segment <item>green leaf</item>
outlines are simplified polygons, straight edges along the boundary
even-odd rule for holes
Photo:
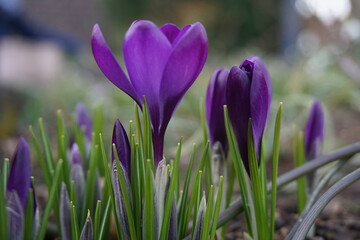
[[[96,206],[94,221],[94,239],[101,239],[99,238],[100,232],[101,215],[101,202],[102,201],[98,200]]]
[[[221,204],[223,196],[223,180],[224,180],[223,176],[220,176],[219,181],[219,183],[217,192],[216,196],[217,195],[215,204],[214,211],[212,219],[212,223],[210,235],[210,240],[215,239],[215,235],[217,226],[217,223],[221,207]]]
[[[51,186],[48,199],[44,210],[42,218],[40,222],[40,225],[37,236],[36,235],[36,240],[43,240],[45,236],[48,220],[53,204],[54,206],[56,196],[58,191],[58,186],[60,182],[60,175],[62,168],[63,160],[59,160],[56,167],[52,185]]]
[[[213,210],[214,192],[214,186],[212,185],[211,184],[210,189],[208,196],[208,202],[207,204],[203,222],[202,224],[201,233],[201,239],[203,240],[207,240],[209,236],[209,235],[211,220],[213,216]]]
[[[7,189],[7,184],[9,173],[10,168],[9,163],[9,159],[7,158],[5,158],[3,164],[2,172],[1,173],[2,183],[0,187],[3,189],[3,193],[6,193]]]
[[[189,188],[193,166],[194,161],[196,153],[196,144],[193,144],[193,149],[190,156],[189,165],[188,165],[185,178],[183,191],[181,197],[179,210],[178,215],[178,227],[179,225],[178,234],[178,239],[182,239],[185,235],[187,229],[188,220],[186,220],[187,209],[188,207],[188,203],[187,199],[188,199]]]
[[[8,239],[8,231],[6,203],[6,183],[4,183],[6,174],[6,170],[7,169],[3,168],[3,170],[1,173],[0,183],[1,187],[0,188],[0,226],[2,226],[2,228],[0,232],[0,239]],[[8,162],[8,160],[5,159],[4,163],[4,167],[6,161]],[[5,188],[3,187],[1,186],[5,186]]]
[[[267,239],[268,233],[268,219],[265,205],[267,197],[267,194],[264,195],[263,185],[259,170],[253,138],[252,122],[250,117],[248,127],[248,152],[250,171],[250,176],[252,185],[252,189],[255,209],[256,221],[258,231],[258,235],[259,239]]]
[[[72,239],[79,239],[79,231],[78,224],[77,213],[76,208],[72,201],[70,201],[70,207],[71,225]]]
[[[48,190],[51,187],[52,183],[52,179],[53,173],[46,162],[41,151],[39,141],[33,130],[32,126],[29,126],[29,130],[32,137],[33,142],[37,155],[37,157],[41,166],[42,170],[45,180]]]
[[[296,136],[294,140],[294,154],[295,166],[298,167],[302,166],[305,162],[304,151],[304,140],[303,133],[300,131]],[[298,211],[299,215],[300,215],[305,207],[307,199],[306,186],[306,178],[307,177],[303,176],[297,179],[297,191],[298,207]]]
[[[100,151],[101,151],[102,158],[102,162],[104,167],[105,177],[105,185],[107,186],[107,190],[110,195],[110,197],[112,205],[115,220],[115,224],[118,238],[121,239],[121,228],[120,226],[118,217],[116,215],[116,210],[115,212],[116,207],[115,204],[115,200],[113,188],[112,183],[111,176],[107,159],[103,142],[102,138],[102,134],[99,134]]]
[[[109,230],[109,226],[111,211],[111,200],[112,199],[108,198],[105,210],[103,214],[103,219],[101,223],[101,226],[99,231],[99,235],[97,239],[102,240],[100,239],[105,239],[106,232]],[[94,239],[96,239],[95,237]]]
[[[150,159],[154,170],[153,148],[152,145],[152,130],[151,126],[150,115],[147,103],[145,96],[144,95],[143,104],[143,125],[142,123],[143,128],[144,138],[143,137],[144,151],[144,159]]]
[[[131,208],[130,197],[129,199],[131,193],[126,185],[125,174],[126,174],[120,163],[115,144],[113,144],[113,153],[115,157],[116,164],[116,168],[118,171],[118,180],[120,184],[120,187],[122,194],[126,211],[128,223],[130,234],[131,239],[132,239],[136,240],[137,238],[134,223],[133,214]]]
[[[274,132],[273,146],[272,167],[272,177],[271,198],[271,204],[270,229],[271,233],[270,235],[270,239],[274,239],[275,221],[276,204],[277,194],[277,188],[278,164],[279,160],[280,140],[281,123],[282,119],[282,104],[281,102],[276,116],[276,118]]]
[[[152,163],[150,159],[148,159],[146,163],[146,175],[145,196],[145,205],[144,203],[145,213],[144,223],[145,235],[147,240],[154,240],[155,236],[155,232],[154,230],[155,226],[154,211],[154,189],[153,178]]]
[[[244,166],[241,159],[239,151],[234,132],[229,120],[227,106],[224,106],[224,117],[227,136],[229,144],[229,149],[231,156],[233,160],[234,168],[239,184],[240,188],[240,192],[242,199],[245,213],[245,217],[249,233],[252,235],[254,233],[251,219],[252,217],[250,208],[249,191],[250,190],[246,180],[247,174]]]
[[[179,140],[176,156],[176,161],[175,161],[173,169],[171,171],[171,175],[169,187],[165,202],[164,215],[161,227],[161,230],[160,239],[168,239],[168,235],[170,222],[171,212],[173,201],[174,196],[176,192],[176,186],[178,181],[179,175],[179,169],[180,159],[182,147],[182,139]]]
[[[40,133],[40,138],[42,142],[44,152],[45,156],[45,161],[47,166],[51,173],[54,171],[54,158],[52,153],[51,146],[48,136],[46,133],[42,118],[40,118],[39,117],[38,122]]]
[[[25,212],[24,232],[24,240],[29,240],[33,239],[33,228],[34,210],[34,193],[32,188],[30,188],[28,192],[28,194]]]

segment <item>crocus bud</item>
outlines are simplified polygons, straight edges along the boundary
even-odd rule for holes
[[[228,149],[228,145],[225,127],[224,120],[223,106],[226,105],[226,89],[229,72],[226,68],[222,68],[215,71],[212,76],[209,83],[206,96],[206,113],[207,121],[209,129],[209,135],[212,148],[216,142],[219,142],[224,150],[226,155]]]
[[[92,123],[91,119],[88,114],[84,105],[85,104],[79,103],[76,107],[76,115],[77,125],[84,130],[85,134],[86,140],[90,142],[92,138]]]
[[[258,160],[260,159],[261,142],[269,113],[271,101],[271,80],[267,68],[260,58],[256,57],[250,57],[243,62],[240,66],[234,66],[230,71],[227,84],[227,102],[229,115],[237,140],[238,145],[243,162],[246,169],[249,170],[248,153],[248,128],[249,118],[252,119],[253,140]]]
[[[90,214],[90,212],[88,212],[88,215],[82,231],[80,236],[80,240],[93,240],[93,225],[92,220]]]
[[[305,155],[305,156],[307,160],[311,160],[319,156],[321,152],[324,134],[324,115],[323,110],[321,104],[318,100],[315,100],[312,105],[307,121],[304,135]]]
[[[60,202],[60,212],[59,210],[60,216],[61,236],[63,240],[70,240],[71,238],[71,229],[70,220],[71,222],[70,213],[70,202],[66,186],[63,182],[61,187]]]
[[[127,134],[123,126],[119,120],[117,119],[114,125],[113,132],[112,140],[112,144],[115,144],[116,150],[121,164],[127,174],[128,178],[129,179],[130,179],[131,173],[131,151],[129,142]],[[112,160],[114,163],[115,157],[113,151],[112,152]]]
[[[31,188],[31,167],[30,152],[29,147],[25,139],[21,137],[16,148],[11,167],[7,185],[7,192],[16,192],[22,207],[25,212],[28,193],[29,188]]]
[[[76,143],[72,145],[71,154],[71,168],[70,177],[72,182],[73,180],[75,184],[76,196],[76,202],[77,206],[82,206],[81,205],[82,203],[84,198],[85,184],[85,177],[81,159],[81,155],[78,147]],[[82,208],[78,207],[78,210]]]

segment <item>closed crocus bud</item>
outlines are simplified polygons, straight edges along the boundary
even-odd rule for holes
[[[215,71],[212,76],[209,83],[206,96],[206,116],[209,129],[209,135],[212,148],[216,142],[219,142],[224,150],[226,156],[228,148],[228,145],[225,127],[224,120],[223,106],[226,105],[226,93],[227,81],[229,73],[228,69],[224,68]]]
[[[73,180],[75,184],[75,188],[76,194],[75,192],[76,198],[76,202],[77,206],[81,206],[82,203],[84,198],[85,184],[85,177],[83,168],[82,163],[80,151],[77,144],[75,143],[74,143],[71,150],[71,159],[70,157],[71,163],[71,168],[70,177],[72,182]],[[80,211],[81,207],[77,207],[78,211]]]
[[[249,170],[248,153],[248,128],[249,118],[251,118],[252,122],[253,139],[256,153],[259,162],[260,156],[262,139],[269,113],[271,102],[271,80],[267,68],[261,59],[257,57],[250,57],[243,62],[240,66],[234,66],[230,71],[227,84],[227,104],[230,118],[237,140],[238,145],[243,162],[246,169]]]
[[[149,21],[137,20],[130,27],[125,36],[123,47],[123,51],[124,59],[129,78],[125,74],[113,55],[104,38],[98,25],[94,26],[92,34],[92,49],[95,60],[106,77],[115,85],[135,100],[141,107],[145,95],[147,102],[152,126],[152,130],[154,157],[156,165],[163,159],[163,147],[165,130],[177,106],[187,91],[200,73],[206,61],[208,50],[208,44],[206,32],[201,22],[188,25],[181,29],[172,24],[166,24],[160,27]]]
[[[317,157],[321,154],[322,145],[324,136],[324,115],[323,110],[321,104],[318,100],[315,100],[312,105],[307,121],[304,135],[305,155],[305,156],[307,160],[311,160]]]
[[[119,158],[121,164],[127,174],[128,179],[130,180],[131,172],[131,153],[130,144],[128,138],[128,136],[123,126],[119,120],[120,119],[117,119],[114,125],[113,131],[112,142],[115,146],[117,154]],[[114,162],[115,158],[113,150],[112,153],[112,162]]]
[[[27,199],[29,188],[31,188],[31,167],[30,152],[28,144],[25,139],[21,137],[16,148],[12,163],[8,180],[7,185],[7,191],[11,193],[11,192],[15,192],[19,200],[24,211],[25,211]]]
[[[78,103],[75,110],[76,114],[76,119],[78,127],[84,130],[85,136],[87,141],[90,142],[91,142],[92,138],[92,123],[91,119],[88,114],[86,110],[85,105],[81,103]]]

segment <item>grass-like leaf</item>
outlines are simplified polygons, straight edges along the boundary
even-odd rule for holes
[[[215,239],[216,230],[217,226],[218,217],[220,212],[222,199],[223,197],[223,180],[224,180],[223,176],[220,176],[219,180],[218,191],[217,189],[216,199],[213,216],[212,219],[212,224],[210,234],[210,240]]]
[[[25,214],[24,235],[24,240],[31,240],[33,237],[33,231],[34,207],[34,192],[32,188],[30,188],[28,192],[27,202],[26,205]]]
[[[101,215],[101,202],[102,201],[98,200],[96,206],[94,221],[94,239],[101,239],[99,238],[100,232]]]
[[[342,191],[356,181],[360,179],[360,167],[354,171],[347,175],[337,182],[322,195],[319,199],[308,212],[303,221],[294,235],[293,240],[300,240],[305,239],[306,236],[311,227],[324,208],[326,207],[328,203]]]
[[[208,202],[206,208],[205,214],[204,215],[204,219],[202,224],[201,233],[201,239],[203,240],[207,240],[209,236],[209,235],[211,220],[213,216],[213,211],[214,193],[214,186],[212,185],[211,184],[210,189],[208,196]]]
[[[8,239],[8,228],[6,204],[6,199],[5,195],[6,191],[6,188],[5,177],[7,181],[7,174],[5,170],[4,172],[4,167],[1,173],[0,184],[1,185],[0,190],[0,224],[2,227],[1,231],[0,232],[0,239]],[[6,160],[8,165],[8,160],[5,159],[4,164],[5,167],[5,162]],[[3,187],[4,185],[5,187],[5,188]]]
[[[10,166],[9,161],[9,159],[8,158],[5,158],[3,163],[3,167],[1,173],[1,181],[2,179],[0,187],[2,188],[4,194],[5,192],[6,194],[7,188],[7,184],[9,173]]]
[[[146,176],[145,195],[145,199],[144,204],[145,210],[144,225],[145,235],[147,240],[154,240],[155,236],[155,230],[154,205],[154,190],[152,164],[151,160],[149,158],[146,163]]]
[[[36,238],[36,240],[40,240],[44,239],[44,238],[46,231],[48,219],[53,205],[55,203],[55,199],[57,195],[58,190],[58,186],[60,182],[60,176],[62,168],[63,160],[59,160],[56,167],[55,171],[52,185],[50,189],[49,195],[43,214],[38,231]]]
[[[294,141],[294,154],[295,166],[298,167],[302,166],[305,162],[304,151],[304,139],[303,134],[304,133],[300,132],[297,134],[295,134]],[[306,204],[307,199],[306,186],[307,186],[306,182],[306,178],[307,177],[303,176],[297,179],[297,191],[298,207],[298,211],[299,215],[301,214]]]
[[[227,106],[224,106],[224,117],[227,136],[229,144],[229,148],[231,156],[233,160],[234,167],[236,175],[237,176],[240,188],[240,192],[242,199],[245,213],[245,217],[249,233],[252,235],[253,231],[251,221],[252,216],[251,216],[249,196],[249,187],[246,183],[246,171],[241,159],[236,140],[234,132],[229,120]]]
[[[71,200],[70,203],[70,209],[71,223],[71,227],[72,239],[79,239],[79,232],[78,221],[76,208],[73,202]]]
[[[272,179],[271,198],[271,202],[270,223],[270,239],[274,239],[275,221],[276,202],[277,196],[277,186],[278,164],[279,160],[280,140],[280,135],[282,116],[282,104],[281,102],[277,112],[275,123],[274,133],[273,146],[272,167]]]
[[[126,178],[126,173],[120,163],[115,144],[113,144],[113,153],[115,157],[117,172],[118,170],[118,180],[120,184],[120,188],[121,190],[124,203],[126,212],[129,230],[131,239],[132,239],[136,240],[137,238],[134,223],[133,214],[131,206],[131,202],[130,198],[131,194]]]

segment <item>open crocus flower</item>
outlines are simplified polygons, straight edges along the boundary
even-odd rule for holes
[[[209,130],[209,135],[212,148],[216,142],[219,142],[224,150],[225,154],[227,153],[228,146],[226,132],[225,128],[223,107],[226,103],[226,89],[229,70],[225,68],[223,68],[215,71],[212,76],[209,83],[206,96],[206,114]]]
[[[317,99],[313,103],[308,117],[304,134],[304,138],[305,154],[307,160],[311,160],[319,156],[321,152],[323,139],[324,135],[324,117],[323,110],[321,104]]]
[[[172,24],[165,24],[160,28],[150,21],[137,20],[130,27],[125,36],[123,47],[123,55],[129,78],[129,80],[119,65],[107,44],[98,25],[94,26],[92,34],[92,48],[94,57],[99,67],[107,78],[115,85],[130,96],[141,106],[144,95],[148,104],[152,126],[153,136],[153,146],[155,162],[158,163],[163,157],[163,150],[164,134],[170,119],[181,99],[200,73],[206,61],[208,50],[208,45],[206,32],[202,24],[198,23],[188,25],[181,29]]]
[[[260,58],[254,56],[247,59],[239,66],[234,66],[230,71],[227,84],[227,102],[230,119],[237,139],[238,145],[243,162],[247,170],[249,170],[248,155],[248,128],[249,118],[252,119],[253,140],[258,160],[260,159],[261,143],[269,113],[271,101],[271,80],[267,68]]]

